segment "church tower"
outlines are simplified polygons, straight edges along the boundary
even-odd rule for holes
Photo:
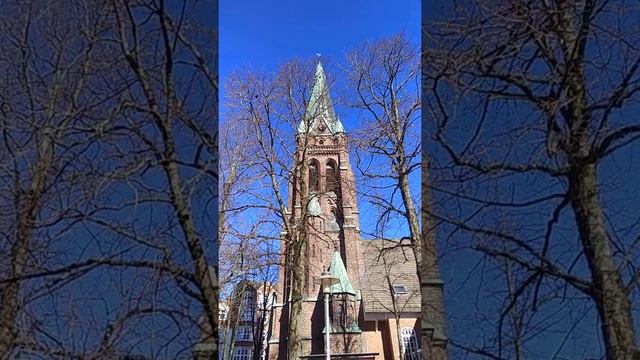
[[[323,359],[325,354],[324,343],[325,334],[329,331],[332,357],[349,360],[419,360],[422,349],[428,358],[446,359],[446,339],[441,299],[442,285],[435,266],[428,275],[425,305],[436,305],[422,322],[421,292],[414,253],[397,239],[361,239],[355,179],[349,160],[348,137],[340,120],[334,110],[322,64],[318,62],[311,94],[304,116],[296,130],[296,157],[307,174],[289,183],[287,213],[292,228],[303,229],[306,236],[303,252],[302,278],[303,286],[301,321],[298,335],[303,343],[302,359]],[[279,277],[267,331],[266,357],[270,360],[299,360],[288,357],[288,341],[290,316],[292,263],[286,240],[282,241]],[[327,270],[337,282],[330,286],[329,324],[325,327],[323,291],[317,281]],[[427,255],[430,264],[435,264],[435,243],[429,238],[434,253]],[[421,350],[420,336],[421,330],[426,339]],[[307,195],[301,196],[303,187]]]
[[[314,296],[320,288],[314,284],[314,278],[319,276],[328,266],[335,251],[339,253],[352,285],[358,287],[360,274],[359,269],[359,220],[356,199],[355,180],[350,164],[347,143],[347,136],[341,122],[335,113],[329,92],[323,67],[319,61],[316,70],[314,84],[305,117],[299,124],[297,137],[298,141],[298,152],[305,151],[305,160],[308,168],[306,183],[309,190],[309,202],[307,211],[311,222],[307,229],[308,238],[307,259],[309,266],[307,273],[308,277],[307,292],[308,296]],[[301,207],[300,199],[293,196],[291,191],[289,205],[295,209]]]
[[[347,137],[340,119],[336,116],[329,93],[326,76],[320,61],[316,68],[314,84],[304,117],[297,128],[297,157],[303,159],[307,167],[305,183],[310,195],[306,208],[308,219],[306,230],[307,236],[304,276],[303,325],[302,337],[305,344],[305,355],[324,354],[324,327],[322,290],[317,281],[324,271],[329,271],[341,281],[331,287],[332,296],[330,308],[331,328],[331,349],[333,354],[347,353],[352,354],[362,353],[364,349],[359,323],[361,316],[361,300],[360,285],[361,271],[360,230],[358,208],[356,201],[355,180],[349,161]],[[277,292],[278,297],[273,316],[274,322],[269,343],[269,359],[286,359],[287,326],[289,313],[288,300],[290,295],[288,261],[286,245],[281,248],[284,270],[280,272]],[[288,212],[293,223],[300,223],[303,212],[303,203],[292,182],[289,186]]]

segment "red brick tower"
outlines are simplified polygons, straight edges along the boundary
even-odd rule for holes
[[[332,329],[332,353],[362,353],[366,347],[361,338],[359,323],[361,318],[360,269],[360,229],[354,177],[349,161],[347,139],[342,124],[336,115],[329,94],[326,79],[322,65],[318,63],[311,97],[305,116],[299,125],[297,137],[298,154],[304,150],[308,176],[305,180],[310,193],[310,200],[306,210],[310,218],[307,230],[308,238],[306,250],[305,273],[305,298],[303,302],[303,332],[302,337],[305,342],[305,355],[324,354],[324,329],[323,306],[321,288],[315,281],[325,270],[329,270],[340,279],[340,283],[332,287],[331,315]],[[272,328],[269,343],[269,359],[286,359],[286,350],[289,292],[287,271],[280,271]],[[302,205],[290,184],[288,211],[293,222],[299,221],[302,211]],[[283,245],[283,260],[286,250]]]

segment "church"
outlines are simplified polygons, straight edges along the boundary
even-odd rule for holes
[[[361,238],[355,178],[349,159],[348,136],[334,110],[322,64],[318,62],[313,86],[305,117],[297,128],[298,152],[302,151],[300,144],[304,143],[306,174],[306,187],[309,191],[309,199],[305,210],[308,216],[305,266],[304,271],[304,297],[302,301],[302,339],[304,343],[304,359],[325,359],[325,335],[328,330],[331,357],[339,359],[420,359],[421,307],[420,286],[416,272],[415,258],[410,247],[399,245],[399,241]],[[281,266],[266,336],[265,358],[272,360],[287,360],[287,342],[290,299],[290,261],[285,243],[281,247]],[[292,222],[300,222],[303,208],[300,197],[294,194],[298,184],[289,183],[288,213]],[[446,341],[443,324],[431,324],[430,343],[443,348]],[[328,299],[329,324],[325,324],[325,294]],[[323,285],[321,277],[332,281]]]

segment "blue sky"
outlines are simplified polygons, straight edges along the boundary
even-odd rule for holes
[[[495,332],[492,322],[499,318],[494,314],[503,304],[502,281],[491,264],[479,262],[479,253],[455,246],[470,243],[471,233],[441,231],[438,235],[440,253],[445,255],[441,262],[441,274],[445,283],[448,324],[448,335],[452,338],[482,345],[491,344],[491,340],[482,342]],[[543,330],[527,339],[528,358],[591,359],[604,352],[600,324],[592,303],[576,295],[550,301],[539,310],[531,322]],[[614,247],[627,246],[637,239],[638,200],[637,183],[640,173],[637,157],[640,152],[640,144],[636,143],[605,160],[599,165],[600,195],[603,202]],[[512,208],[501,213],[492,208],[485,216],[477,216],[479,223],[488,228],[499,224],[497,218],[504,215],[503,223],[508,223],[520,233],[527,233],[526,239],[535,249],[541,243],[536,236],[542,237],[552,208],[534,209],[530,207],[520,214]],[[565,268],[569,268],[573,261],[580,241],[572,211],[568,209],[560,216],[552,237],[550,254]],[[487,124],[480,133],[487,137],[504,133],[509,126],[524,126],[531,123],[530,110],[522,103],[509,103],[501,103],[509,112],[490,108]],[[509,190],[500,195],[523,198],[523,194],[545,193],[551,190],[549,179],[519,178],[510,184],[502,183],[496,188]],[[445,20],[453,2],[465,5],[463,1],[430,0],[422,12],[427,24]],[[603,75],[608,67],[587,66],[589,87],[592,96],[611,91],[605,80],[617,75]],[[461,124],[476,124],[480,111],[471,104],[471,96],[468,92],[458,103],[458,111],[454,117]],[[621,126],[636,122],[637,104],[625,106],[622,112],[611,115],[611,120]],[[423,127],[425,147],[433,159],[446,163],[447,155],[436,145],[428,144],[433,126],[431,120],[428,127]],[[448,215],[455,213],[458,207],[465,216],[476,210],[475,205],[464,203],[444,206],[439,210]],[[463,125],[445,136],[451,141],[461,143],[471,135]],[[490,184],[476,179],[478,194],[482,197],[487,195],[498,196]],[[571,271],[586,278],[590,276],[585,262],[581,261]],[[453,196],[433,191],[434,202],[451,200]],[[459,183],[446,188],[462,193],[469,191]],[[576,319],[581,319],[566,343],[565,337]],[[640,324],[637,305],[633,310],[635,323]],[[612,20],[600,16],[600,28]],[[614,48],[613,55],[622,58],[619,48]],[[562,192],[564,183],[558,182],[554,184]],[[618,59],[609,58],[614,69]],[[633,15],[628,15],[623,20],[632,22]],[[562,351],[554,357],[553,353],[562,346]],[[637,303],[637,292],[632,298],[633,304]],[[612,12],[615,21],[619,21],[617,13]],[[466,224],[476,224],[472,220],[465,219]],[[595,58],[596,50],[587,56]],[[468,111],[460,111],[466,103]],[[451,105],[448,110],[452,113],[455,106]],[[554,317],[558,318],[558,322],[549,321]],[[595,49],[594,42],[590,39],[591,46]],[[514,179],[505,177],[501,181]],[[591,58],[591,64],[598,63]],[[637,27],[630,26],[635,32]]]
[[[404,30],[418,41],[421,14],[419,0],[377,1],[373,2],[364,0],[344,1],[333,0],[320,2],[287,0],[279,1],[262,1],[252,0],[238,1],[222,0],[220,4],[220,20],[219,24],[220,44],[220,78],[222,83],[231,70],[240,66],[249,65],[267,70],[275,70],[277,66],[288,59],[296,57],[306,58],[320,52],[323,57],[340,58],[353,46],[366,40],[370,40]]]
[[[319,1],[315,2],[286,0],[282,1],[226,1],[220,2],[220,49],[219,71],[221,83],[221,99],[224,99],[224,81],[232,70],[246,66],[267,71],[275,71],[279,65],[292,58],[309,58],[320,52],[322,57],[341,62],[345,53],[359,43],[395,33],[402,30],[419,44],[421,13],[427,21],[442,20],[454,1],[436,0],[426,1],[422,12],[419,0],[377,1]],[[481,283],[477,277],[468,276],[472,274],[482,277],[485,271],[482,267],[474,268],[478,259],[471,253],[453,252],[441,260],[441,270],[446,292],[446,305],[449,318],[449,335],[458,339],[468,335],[461,331],[461,327],[470,325],[470,316],[479,310],[472,305],[478,293],[474,286]],[[586,338],[595,340],[589,346],[591,351],[599,352],[598,321],[590,314],[580,330]],[[549,332],[544,336],[532,341],[531,347],[537,354],[543,354],[556,344],[561,338],[557,333]],[[348,132],[354,122],[337,108]],[[361,222],[366,222],[363,209],[366,205],[361,202]],[[446,234],[442,233],[438,242],[447,242]],[[567,348],[585,346],[576,342]],[[483,330],[482,325],[477,323],[478,333]],[[334,100],[338,92],[331,90]],[[576,312],[586,312],[580,308],[576,308]],[[624,158],[634,153],[630,150]]]
[[[348,133],[353,131],[360,117],[339,104],[338,99],[343,85],[338,72],[331,65],[344,63],[345,54],[359,44],[403,31],[408,38],[419,45],[420,39],[420,0],[384,1],[339,1],[335,0],[319,2],[285,0],[270,2],[249,0],[245,1],[221,1],[219,19],[219,72],[221,88],[220,97],[221,126],[224,126],[225,82],[231,72],[248,67],[255,70],[274,72],[287,61],[295,58],[306,59],[321,53],[329,79],[336,82],[336,87],[330,90],[338,114]],[[367,204],[360,200],[362,232],[372,231],[373,223],[366,224]],[[419,196],[419,172],[415,171],[415,194]],[[402,237],[406,235],[405,229],[397,229],[392,236]],[[353,155],[351,161],[355,171]]]

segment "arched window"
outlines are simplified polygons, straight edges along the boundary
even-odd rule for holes
[[[309,191],[311,192],[315,192],[319,191],[319,178],[318,174],[319,168],[318,163],[316,160],[312,160],[309,166]]]
[[[348,323],[351,324],[356,323],[356,318],[357,316],[354,303],[352,300],[349,305],[349,310],[347,318]]]
[[[420,349],[418,344],[418,340],[414,328],[410,327],[406,327],[401,329],[401,334],[403,349],[404,353],[403,360],[420,360]]]
[[[336,322],[338,326],[343,328],[346,327],[346,317],[344,305],[342,303],[337,306],[336,317]]]
[[[337,194],[338,186],[338,180],[337,176],[336,165],[334,161],[331,158],[327,163],[325,168],[326,186],[326,192],[330,192],[332,191]]]

